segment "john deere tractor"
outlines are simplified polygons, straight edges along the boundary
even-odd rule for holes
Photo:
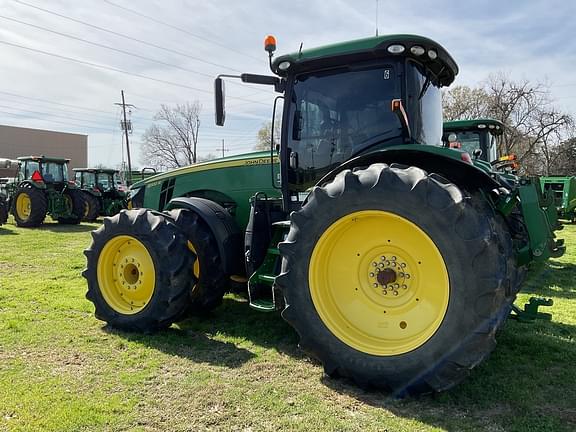
[[[85,203],[84,220],[93,221],[97,219],[99,215],[106,216],[112,216],[116,214],[121,210],[127,208],[127,193],[117,189],[116,182],[117,170],[98,168],[74,168],[76,183],[82,191],[84,195]]]
[[[84,212],[85,203],[81,192],[76,187],[74,182],[69,180],[67,166],[70,159],[55,158],[39,156],[18,157],[19,167],[17,177],[8,188],[8,195],[11,205],[11,211],[18,226],[23,227],[36,227],[42,224],[47,214],[62,224],[79,224]]]
[[[97,318],[123,330],[150,332],[167,327],[190,311],[205,311],[218,305],[228,279],[248,278],[249,306],[264,312],[282,311],[282,317],[300,334],[300,347],[323,364],[327,375],[349,377],[363,387],[385,388],[401,394],[443,391],[459,383],[494,350],[496,332],[506,318],[520,286],[522,271],[529,262],[562,255],[564,248],[539,205],[534,185],[500,181],[500,174],[476,167],[467,151],[442,147],[441,88],[453,82],[459,68],[441,45],[421,36],[389,35],[339,43],[273,58],[276,42],[271,36],[265,42],[273,75],[220,75],[215,82],[217,125],[225,124],[224,79],[239,79],[247,83],[268,85],[284,99],[279,150],[257,158],[253,170],[267,165],[268,181],[243,190],[240,176],[229,179],[234,170],[250,168],[245,157],[232,158],[188,169],[187,184],[169,173],[153,177],[131,191],[133,204],[154,207],[129,210],[103,221],[86,253],[87,298],[94,304]],[[514,210],[522,213],[521,224],[509,222]],[[279,157],[280,183],[274,168]]]

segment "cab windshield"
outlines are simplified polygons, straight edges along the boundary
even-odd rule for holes
[[[114,182],[112,174],[100,173],[98,175],[98,187],[104,191],[108,191],[113,189],[114,187]]]
[[[48,183],[52,183],[56,182],[60,183],[67,180],[67,172],[64,165],[60,163],[52,162],[42,162],[42,175],[44,182]]]
[[[483,152],[478,158],[487,162],[494,162],[498,157],[497,144],[496,137],[487,131],[461,131],[457,132],[451,132],[444,135],[444,143],[446,147],[458,148],[473,156],[474,150],[479,149]],[[456,139],[451,143],[449,141],[449,135],[455,135]]]
[[[94,188],[96,185],[96,177],[94,173],[90,172],[82,172],[81,175],[82,182],[81,186],[85,188]]]
[[[412,134],[412,142],[441,146],[442,126],[441,97],[439,88],[433,79],[428,79],[423,68],[415,63],[399,59],[388,62],[369,63],[303,74],[294,77],[290,101],[285,108],[289,127],[285,130],[287,151],[286,158],[289,162],[287,177],[290,191],[305,191],[326,174],[344,162],[363,153],[406,142],[407,134],[398,117],[391,109],[393,99],[402,99]]]

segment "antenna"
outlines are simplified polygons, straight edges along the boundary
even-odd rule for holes
[[[378,36],[378,26],[379,8],[379,0],[376,0],[376,14],[375,18],[376,28],[375,34],[377,38]]]

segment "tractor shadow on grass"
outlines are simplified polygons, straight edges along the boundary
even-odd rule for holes
[[[0,227],[0,236],[7,235],[17,235],[20,234],[16,231],[2,227],[1,225]]]
[[[576,326],[552,322],[520,323],[509,319],[498,338],[498,346],[488,359],[472,371],[470,376],[454,388],[443,393],[402,399],[394,398],[390,393],[362,390],[349,380],[324,377],[322,382],[338,393],[345,394],[373,407],[385,409],[400,417],[412,419],[450,431],[469,430],[495,430],[576,431],[576,386],[576,373],[573,366],[576,361]]]
[[[172,355],[188,359],[195,363],[204,363],[231,368],[237,368],[256,356],[248,350],[238,347],[234,343],[218,341],[198,331],[179,329],[174,327],[152,334],[143,334],[124,332],[105,325],[102,329],[107,333],[119,336],[128,341],[135,342],[146,347]]]
[[[92,224],[86,224],[84,223],[76,225],[70,224],[62,224],[55,222],[46,222],[38,227],[34,228],[28,228],[31,229],[54,232],[65,234],[69,234],[92,231],[97,228]]]
[[[576,280],[574,276],[576,275],[576,264],[550,260],[531,269],[522,288],[521,293],[544,297],[548,296],[569,299],[576,299]]]
[[[233,368],[239,367],[257,355],[243,346],[254,345],[268,349],[273,349],[295,358],[307,358],[297,347],[298,338],[295,332],[281,317],[279,313],[262,313],[250,309],[246,300],[238,296],[228,295],[223,300],[223,304],[213,311],[202,316],[195,316],[179,322],[170,328],[153,334],[146,335],[120,331],[108,326],[103,327],[103,331],[120,336],[126,339],[169,354],[189,359],[194,362],[205,363]]]
[[[227,295],[223,300],[222,305],[210,313],[204,316],[192,317],[180,323],[179,327],[185,330],[199,331],[210,336],[220,335],[225,338],[240,342],[246,341],[260,347],[275,350],[295,358],[303,358],[307,356],[298,349],[297,343],[299,339],[296,333],[289,324],[284,321],[278,312],[272,313],[266,313],[255,311],[248,306],[248,301],[238,295]]]

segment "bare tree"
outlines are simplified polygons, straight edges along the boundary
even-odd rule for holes
[[[269,150],[271,143],[272,121],[265,121],[262,125],[258,132],[257,137],[257,143],[254,147],[254,150]],[[275,121],[274,134],[274,145],[278,145],[280,141],[281,127],[281,119],[277,118]]]
[[[572,116],[557,109],[554,105],[548,84],[542,83],[533,83],[527,80],[514,81],[504,74],[500,73],[488,77],[477,89],[464,86],[456,87],[443,94],[445,119],[469,119],[483,117],[490,117],[500,121],[505,125],[505,130],[499,151],[503,154],[516,153],[524,169],[530,174],[542,174],[552,171],[557,153],[555,149],[561,143],[572,136],[571,132],[574,122]]]
[[[442,93],[444,116],[445,120],[466,120],[485,117],[489,111],[489,96],[483,88],[471,88],[467,86],[457,86]]]
[[[160,110],[153,118],[159,122],[152,125],[146,130],[143,136],[143,149],[142,160],[146,165],[161,169],[174,168],[189,165],[197,162],[197,149],[200,120],[201,105],[197,100],[192,103],[180,104],[173,107],[162,105]]]

